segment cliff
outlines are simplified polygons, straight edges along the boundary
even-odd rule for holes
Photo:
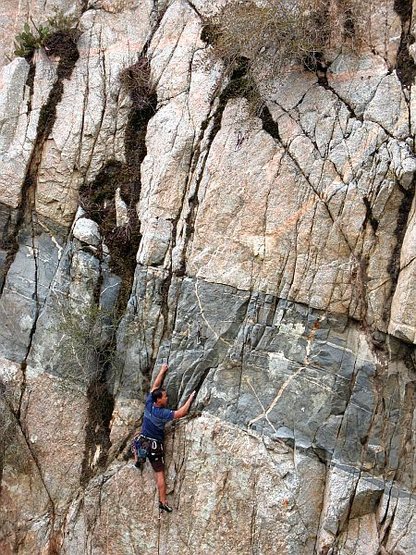
[[[270,554],[411,555],[416,544],[415,454],[416,230],[415,194],[414,16],[411,1],[384,0],[375,6],[356,1],[324,3],[324,27],[312,27],[311,12],[305,9],[296,16],[325,40],[323,49],[290,57],[299,44],[283,42],[295,34],[296,25],[281,30],[275,44],[245,35],[245,15],[265,13],[261,5],[223,0],[98,0],[61,2],[60,8],[75,21],[70,30],[55,33],[25,57],[11,57],[13,39],[31,16],[36,26],[46,21],[55,3],[4,1],[0,17],[4,31],[0,85],[0,476],[1,480],[0,549],[2,554]],[[158,518],[156,489],[149,464],[141,472],[130,465],[129,444],[141,421],[145,394],[162,361],[170,363],[166,383],[172,407],[182,402],[192,390],[198,391],[191,415],[168,428],[166,441],[168,494],[175,512]],[[220,52],[220,21],[231,22],[233,53]],[[289,21],[282,2],[275,21]]]

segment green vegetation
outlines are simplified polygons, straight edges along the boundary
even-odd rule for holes
[[[15,36],[15,44],[14,55],[27,58],[31,57],[36,49],[44,47],[47,52],[55,53],[56,47],[56,38],[61,38],[65,36],[72,38],[75,32],[77,21],[76,17],[66,15],[61,11],[55,8],[53,15],[47,18],[46,23],[36,25],[31,18],[32,29],[28,23],[25,23],[23,31]]]
[[[32,31],[28,23],[25,23],[24,30],[15,37],[15,48],[14,53],[16,56],[25,57],[31,56],[35,50],[43,46],[44,43],[50,35],[50,31],[48,27],[41,25],[34,31]]]

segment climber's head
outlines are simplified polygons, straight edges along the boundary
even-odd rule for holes
[[[152,399],[156,407],[167,407],[168,403],[168,396],[166,390],[163,388],[159,388],[152,391]]]

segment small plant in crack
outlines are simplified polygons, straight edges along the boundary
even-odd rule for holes
[[[15,48],[14,52],[15,56],[24,57],[26,58],[31,56],[35,50],[42,47],[46,40],[50,35],[50,30],[47,26],[40,25],[33,30],[30,27],[28,23],[25,23],[23,31],[15,36]]]
[[[132,101],[133,105],[136,109],[142,109],[154,105],[155,87],[151,79],[149,58],[141,56],[137,62],[121,71],[120,76],[120,82],[128,92]]]
[[[282,0],[269,0],[260,6],[248,0],[237,4],[227,4],[223,10],[209,20],[203,30],[201,38],[211,45],[215,54],[229,64],[233,64],[234,60],[244,56],[252,60],[256,60],[258,64],[271,66],[279,69],[291,62],[300,62],[304,56],[313,51],[320,51],[327,41],[328,15],[327,3],[322,0],[289,2]]]
[[[59,301],[60,321],[58,346],[55,352],[53,366],[62,379],[61,383],[63,388],[83,389],[91,384],[101,380],[104,374],[116,372],[121,363],[116,349],[116,334],[120,318],[116,317],[113,311],[107,310],[96,304],[75,307],[70,300]]]
[[[282,75],[284,69],[295,63],[302,64],[304,59],[312,53],[320,52],[327,41],[326,33],[328,13],[327,3],[322,0],[290,2],[283,0],[268,0],[260,5],[248,0],[243,2],[228,4],[216,15],[206,20],[201,37],[211,48],[213,57],[222,60],[225,65],[225,74],[235,82],[233,89],[239,88],[239,93],[233,96],[244,96],[249,102],[250,112],[259,113],[262,107],[261,94],[256,84]],[[241,60],[245,60],[244,75],[235,75],[241,67]]]
[[[251,103],[259,102],[259,92],[262,96],[271,82],[281,78],[295,66],[321,74],[326,68],[325,53],[328,48],[339,50],[344,47],[354,51],[364,43],[370,44],[372,8],[360,0],[338,0],[332,4],[325,0],[296,0],[292,2],[285,0],[266,0],[260,4],[250,0],[246,0],[235,3],[229,3],[215,15],[206,19],[200,38],[210,45],[213,59],[221,59],[225,65],[225,74],[230,77],[241,59],[247,59],[246,77],[239,84],[246,83],[247,88],[241,96],[252,97]],[[256,92],[253,82],[258,83],[261,90]]]
[[[73,299],[56,299],[59,309],[59,318],[60,322],[57,345],[51,365],[60,378],[58,385],[64,395],[82,394],[87,400],[87,419],[85,427],[85,448],[82,469],[81,483],[85,484],[91,476],[96,468],[105,466],[111,442],[110,437],[110,423],[114,407],[113,384],[122,367],[122,358],[118,353],[116,336],[121,317],[112,309],[102,307],[93,300],[83,303]]]
[[[14,51],[14,55],[30,59],[33,55],[35,50],[43,47],[48,55],[64,55],[68,41],[73,42],[77,37],[77,20],[74,16],[66,15],[60,10],[54,8],[53,15],[47,18],[46,22],[36,25],[31,18],[32,27],[26,22],[22,31],[15,36]]]

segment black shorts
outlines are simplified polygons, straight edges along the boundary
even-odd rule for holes
[[[152,467],[155,472],[163,471],[165,467],[164,460],[164,454],[163,443],[152,439],[141,436],[138,443],[142,449],[146,450],[149,461]]]

